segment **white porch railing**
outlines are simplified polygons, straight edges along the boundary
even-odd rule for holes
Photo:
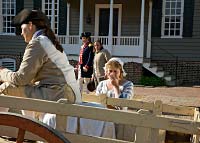
[[[101,41],[105,49],[106,48],[111,54],[112,52],[112,56],[118,56],[133,57],[135,58],[137,63],[142,63],[143,54],[143,52],[144,54],[142,45],[140,42],[140,37],[138,36],[114,36],[112,39],[112,45],[110,45],[109,38],[108,36],[91,36],[91,41],[93,42],[97,40],[97,39]],[[57,35],[58,39],[62,45],[65,51],[68,55],[79,55],[81,45],[80,36],[74,35],[67,36],[63,35]],[[138,60],[139,57],[139,62]]]
[[[113,39],[113,45],[119,45],[134,46],[139,46],[140,37],[138,36],[114,36]],[[80,37],[76,35],[74,36],[64,36],[58,35],[58,38],[61,44],[79,44]],[[91,40],[93,41],[100,40],[103,44],[104,45],[108,45],[108,36],[91,36]]]

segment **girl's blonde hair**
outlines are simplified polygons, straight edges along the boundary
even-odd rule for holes
[[[105,65],[105,71],[106,73],[108,69],[110,69],[115,68],[120,70],[120,79],[123,79],[124,75],[123,77],[123,69],[122,65],[118,62],[114,60],[110,60],[112,61],[108,61]]]

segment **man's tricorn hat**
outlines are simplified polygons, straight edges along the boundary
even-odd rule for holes
[[[82,37],[84,37],[88,38],[92,35],[91,34],[90,32],[85,32],[81,33],[80,39],[82,39]]]
[[[38,10],[23,9],[23,10],[16,15],[13,20],[12,23],[13,26],[21,26],[22,24],[26,24],[31,21],[32,22],[34,23],[34,21],[43,21],[43,22],[47,24],[45,25],[50,25],[48,18],[42,11]]]

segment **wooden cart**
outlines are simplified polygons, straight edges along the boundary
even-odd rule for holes
[[[18,138],[19,142],[24,138],[33,140],[37,140],[50,142],[59,143],[58,141],[53,141],[53,139],[50,139],[50,134],[56,138],[60,138],[61,142],[68,141],[65,139],[61,140],[63,135],[66,138],[72,143],[80,143],[84,142],[93,143],[126,143],[130,142],[139,143],[164,143],[165,139],[166,131],[171,131],[188,134],[192,136],[191,143],[198,143],[199,141],[200,130],[199,113],[198,108],[187,107],[173,106],[164,104],[160,101],[156,101],[155,103],[148,103],[139,101],[120,99],[108,98],[104,95],[98,97],[96,96],[92,99],[85,96],[83,99],[88,102],[92,101],[99,102],[102,104],[108,105],[125,107],[129,107],[131,110],[124,111],[91,107],[74,104],[68,104],[65,99],[56,102],[25,98],[5,96],[0,96],[0,104],[2,107],[6,107],[19,109],[30,110],[38,112],[52,113],[57,115],[56,118],[56,133],[44,125],[42,125],[43,130],[43,134],[39,132],[41,126],[40,122],[30,121],[21,116],[10,114],[1,113],[0,120],[1,127],[0,134],[1,135],[9,136]],[[67,116],[73,116],[81,118],[85,118],[99,120],[113,122],[117,124],[124,124],[135,128],[134,139],[130,136],[127,139],[127,130],[120,130],[122,136],[124,135],[123,139],[114,139],[90,136],[81,135],[77,133],[75,134],[70,133],[66,132],[66,124]],[[185,119],[177,117],[173,117],[168,115],[162,115],[164,113],[188,116],[191,118]],[[12,118],[16,121],[12,124],[8,124],[8,120],[5,118]],[[27,123],[31,122],[32,126],[20,126]],[[14,128],[2,126],[2,125],[14,126]],[[57,133],[62,134],[61,138]],[[34,126],[35,130],[32,130]],[[2,117],[5,115],[4,119]]]

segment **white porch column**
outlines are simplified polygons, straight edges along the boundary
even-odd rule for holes
[[[84,4],[84,0],[80,0],[80,12],[79,25],[79,37],[83,31],[83,14]],[[80,45],[82,42],[80,39],[79,41]]]
[[[69,44],[69,23],[70,9],[70,3],[67,3],[67,20],[66,33],[66,44]]]
[[[54,33],[55,31],[55,2],[56,1],[52,0],[52,5],[51,10],[52,8],[51,13],[51,27]]]
[[[111,49],[112,51],[112,44],[113,30],[113,0],[110,0],[110,11],[109,24],[109,30],[108,41],[108,45]]]
[[[149,3],[149,12],[148,25],[148,29],[147,44],[147,51],[146,56],[147,58],[151,58],[151,34],[152,20],[152,0],[150,0]]]
[[[140,30],[140,51],[139,49],[140,53],[140,56],[143,57],[144,47],[144,19],[145,5],[145,0],[142,0],[141,7],[141,15]]]

